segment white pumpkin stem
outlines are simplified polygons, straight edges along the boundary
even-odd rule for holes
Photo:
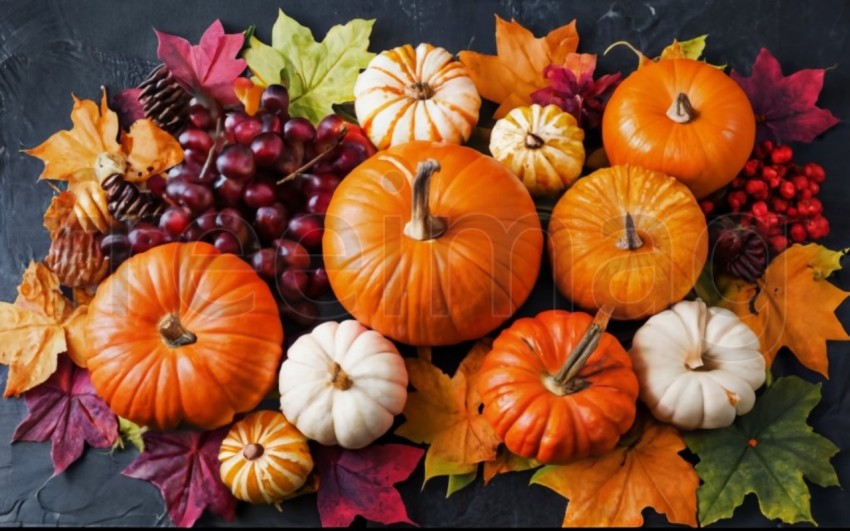
[[[249,460],[254,460],[260,458],[264,453],[264,448],[261,444],[257,443],[251,443],[244,447],[242,454],[245,459]]]
[[[592,322],[559,371],[554,377],[555,383],[566,392],[572,379],[580,372],[591,355],[596,350],[609,321],[613,310],[611,306],[606,305],[598,310]]]
[[[348,376],[342,369],[339,363],[335,362],[333,368],[331,383],[336,389],[344,391],[349,389],[353,386],[353,382]]]
[[[426,81],[418,81],[409,85],[406,90],[408,97],[419,100],[427,100],[434,96],[434,90]]]
[[[680,124],[685,124],[690,122],[696,118],[697,113],[686,94],[682,92],[678,94],[668,110],[666,114],[673,121]]]
[[[166,316],[159,324],[158,330],[164,342],[171,348],[177,348],[182,346],[191,345],[197,341],[197,336],[182,326],[178,314],[172,313]]]
[[[447,229],[447,223],[445,218],[432,216],[429,207],[430,185],[432,174],[441,170],[439,162],[433,160],[428,160],[419,164],[412,184],[412,213],[411,218],[404,228],[405,235],[419,241],[425,241],[438,238],[444,234]]]
[[[531,149],[539,149],[545,145],[545,142],[540,136],[530,131],[526,134],[525,143],[526,148]]]
[[[625,223],[625,235],[616,242],[616,248],[623,250],[635,250],[640,248],[645,244],[638,235],[635,227],[634,220],[630,213],[627,213]]]

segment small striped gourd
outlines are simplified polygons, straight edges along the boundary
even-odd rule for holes
[[[221,479],[237,499],[255,504],[278,503],[297,491],[304,485],[313,467],[313,462],[305,436],[278,411],[256,411],[234,424],[223,441],[219,454]]]
[[[414,49],[410,44],[385,51],[374,58],[359,76],[354,88],[356,114],[362,127],[376,147],[381,150],[391,146],[416,140],[442,141],[460,144],[468,139],[478,120],[481,99],[464,66],[445,49],[422,43]]]

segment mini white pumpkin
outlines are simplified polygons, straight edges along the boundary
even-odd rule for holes
[[[439,141],[461,144],[467,140],[478,120],[481,99],[463,64],[455,60],[446,49],[423,43],[414,48],[409,44],[385,51],[373,58],[367,67],[359,76],[354,87],[355,111],[361,126],[378,149],[385,149],[391,146],[416,140]]]
[[[407,398],[408,376],[404,362],[394,344],[376,331],[370,330],[353,319],[341,322],[326,322],[316,327],[312,332],[297,339],[290,348],[280,371],[279,385],[282,412],[304,435],[323,444],[353,449],[365,447],[386,432],[392,425],[394,416],[402,412]]]
[[[702,300],[679,302],[671,308],[652,317],[635,334],[631,351],[637,376],[640,384],[640,396],[657,418],[683,429],[711,429],[731,425],[737,416],[750,412],[755,402],[755,392],[765,381],[765,361],[759,350],[759,340],[755,333],[733,313],[725,309],[707,306]]]

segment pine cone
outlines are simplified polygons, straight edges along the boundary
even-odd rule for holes
[[[140,92],[139,99],[146,116],[152,120],[160,127],[173,135],[180,130],[186,118],[188,111],[188,104],[191,97],[177,82],[168,68],[164,65],[159,65],[139,86]]]
[[[767,267],[768,259],[767,241],[752,227],[742,227],[728,219],[721,219],[713,233],[715,263],[721,271],[749,282],[754,282],[761,277]]]
[[[140,221],[152,221],[157,220],[167,206],[149,193],[142,192],[134,184],[127,182],[121,174],[115,173],[105,179],[101,185],[106,193],[108,211],[113,218],[128,225],[133,225]]]
[[[58,277],[62,284],[69,287],[76,288],[96,285],[109,274],[109,263],[101,251],[99,233],[84,230],[75,217],[69,216],[63,224],[51,234],[52,242],[45,263]]]

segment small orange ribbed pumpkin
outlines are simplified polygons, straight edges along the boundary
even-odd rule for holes
[[[616,338],[604,332],[608,316],[604,311],[596,320],[586,313],[552,310],[540,313],[536,317],[519,319],[497,337],[481,368],[478,390],[484,405],[484,415],[510,451],[522,457],[533,458],[544,464],[568,462],[590,456],[600,455],[614,448],[621,434],[627,431],[634,421],[638,391],[638,381],[632,369],[631,359]]]
[[[376,154],[351,172],[336,190],[327,211],[323,241],[324,260],[332,288],[339,302],[362,324],[402,343],[423,346],[446,345],[481,337],[508,319],[527,298],[537,279],[541,259],[543,238],[534,203],[522,183],[500,163],[471,149],[447,143],[410,142]]]
[[[657,313],[684,297],[695,284],[707,259],[708,239],[705,218],[698,204],[688,188],[675,179],[661,173],[634,166],[616,166],[601,169],[580,180],[568,190],[554,208],[549,226],[548,247],[556,284],[562,294],[584,308],[593,309],[608,305],[614,308],[613,316],[624,319],[637,319]]]
[[[212,245],[196,242],[167,244],[130,258],[100,285],[89,308],[86,334],[92,354],[87,361],[95,389],[115,413],[138,424],[160,429],[172,429],[184,420],[203,429],[212,429],[229,423],[235,414],[253,409],[274,385],[282,353],[283,332],[276,303],[268,287],[244,261],[234,255],[222,254]]]
[[[675,177],[687,185],[698,199],[725,186],[737,175],[749,157],[755,140],[755,116],[747,96],[737,84],[720,70],[703,62],[687,59],[663,59],[639,68],[616,88],[607,105],[603,117],[602,132],[605,151],[611,164],[633,164],[662,172]]]
[[[233,425],[222,443],[218,458],[221,464],[220,473],[222,481],[231,491],[237,499],[255,504],[279,503],[300,489],[305,483],[314,465],[306,437],[278,411],[264,411],[252,413]]]

